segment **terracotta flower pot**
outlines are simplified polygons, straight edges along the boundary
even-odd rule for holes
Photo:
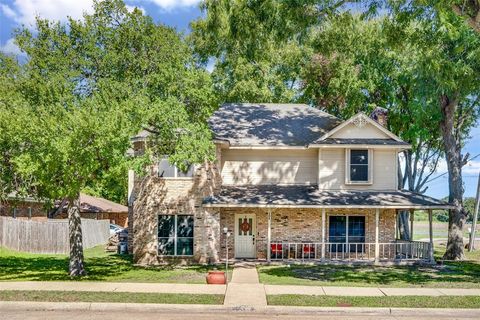
[[[207,276],[206,277],[207,284],[226,284],[226,277],[225,272],[221,271],[209,271]]]

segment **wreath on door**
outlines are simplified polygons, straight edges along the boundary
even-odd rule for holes
[[[250,225],[247,220],[247,218],[244,218],[244,220],[241,224],[240,227],[243,232],[246,233],[249,231],[251,226]]]

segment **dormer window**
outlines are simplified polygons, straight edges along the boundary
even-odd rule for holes
[[[372,160],[372,154],[371,150],[367,149],[347,149],[346,156],[347,161],[346,170],[346,184],[371,184],[372,182],[371,166]]]

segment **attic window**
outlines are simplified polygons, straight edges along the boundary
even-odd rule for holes
[[[348,149],[346,156],[347,161],[346,176],[346,184],[368,184],[372,183],[371,167],[372,159],[371,150],[367,149]]]
[[[187,171],[188,172],[184,172],[178,168],[176,166],[169,163],[168,158],[162,158],[158,163],[158,176],[164,178],[192,178],[194,174],[194,165],[191,165]]]

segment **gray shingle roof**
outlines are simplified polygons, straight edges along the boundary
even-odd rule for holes
[[[293,206],[302,207],[319,207],[323,206],[328,207],[353,207],[362,208],[366,207],[397,208],[414,208],[447,209],[451,206],[446,202],[423,195],[407,191],[320,191],[317,186],[286,186],[258,185],[256,186],[223,186],[219,195],[204,199],[204,204],[207,205],[239,207],[246,206],[268,206],[289,207]]]
[[[326,145],[339,144],[343,145],[347,144],[376,145],[391,145],[408,146],[409,144],[403,141],[397,141],[393,139],[368,139],[360,138],[356,139],[338,138],[327,138],[322,140],[315,142],[315,144],[322,145]]]
[[[222,105],[212,116],[209,120],[209,124],[213,132],[216,139],[223,140],[227,140],[233,145],[305,146],[315,141],[342,122],[341,120],[333,116],[315,108],[302,104],[250,104],[234,103]]]

